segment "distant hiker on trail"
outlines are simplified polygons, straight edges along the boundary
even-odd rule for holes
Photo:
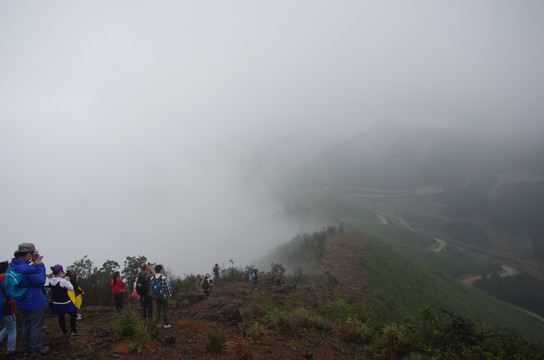
[[[0,274],[1,292],[3,307],[3,312],[0,319],[4,327],[0,333],[0,342],[7,338],[7,351],[8,355],[14,354],[16,347],[17,330],[16,327],[16,316],[15,318],[16,309],[14,300],[9,297],[6,293],[5,288],[3,283],[4,281],[6,271],[8,267],[8,261],[4,261],[0,263]]]
[[[204,292],[205,297],[209,300],[210,298],[210,294],[211,286],[208,275],[206,275],[200,285],[201,285],[202,288]]]
[[[112,289],[113,294],[113,301],[118,312],[122,310],[124,301],[124,297],[126,289],[123,280],[121,279],[119,271],[115,271],[111,280],[110,281],[110,285]]]
[[[258,284],[258,280],[259,276],[258,269],[256,268],[254,268],[252,274],[253,284],[253,288],[256,289],[257,289]]]
[[[215,283],[219,284],[220,272],[220,268],[217,262],[213,268],[214,278],[214,283]]]
[[[142,309],[142,316],[144,319],[149,318],[151,321],[153,318],[152,314],[153,312],[153,303],[151,282],[153,277],[155,274],[150,264],[142,263],[140,267],[141,269],[137,282],[136,286],[136,290],[140,298]]]
[[[44,323],[46,297],[44,287],[46,280],[46,275],[45,266],[42,261],[43,256],[40,256],[33,243],[25,242],[20,244],[6,272],[6,281],[8,276],[12,271],[17,274],[22,274],[17,290],[24,289],[25,292],[21,299],[11,296],[15,301],[18,308],[21,312],[22,316],[21,344],[24,350],[31,352],[33,356],[44,355],[49,354],[49,347],[42,347],[42,330]],[[9,287],[5,286],[7,292]]]
[[[81,308],[82,300],[83,290],[79,287],[77,278],[78,274],[73,265],[67,267],[66,272],[66,276],[70,278],[70,281],[73,286],[74,290],[68,292],[69,297],[76,307],[77,316],[77,320],[81,320],[82,317],[78,310]]]
[[[250,273],[249,275],[249,270],[246,268],[243,273],[242,277],[245,283],[245,286],[247,286],[249,281]]]
[[[214,283],[214,278],[210,277],[208,277],[208,281],[210,285],[209,290],[210,292],[210,296],[211,294],[213,289]]]
[[[276,273],[275,274],[276,286],[279,288],[281,288],[282,284],[283,274],[281,270],[282,269],[277,269]]]
[[[153,279],[153,296],[156,302],[156,311],[157,315],[156,318],[158,322],[160,320],[161,308],[163,312],[163,328],[170,328],[171,326],[168,320],[168,297],[172,297],[171,287],[166,278],[166,276],[164,273],[164,269],[162,265],[155,265],[155,275]]]
[[[71,329],[70,334],[71,337],[79,336],[77,332],[76,323],[77,314],[75,305],[73,304],[68,295],[68,292],[74,289],[69,277],[63,278],[64,274],[63,267],[59,264],[51,267],[54,277],[49,282],[49,288],[51,289],[52,303],[51,311],[56,314],[57,313],[59,326],[62,331],[65,335],[69,335],[65,324],[65,314],[68,313],[70,317],[70,325]]]

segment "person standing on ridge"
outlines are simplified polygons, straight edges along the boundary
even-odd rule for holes
[[[249,280],[250,275],[249,273],[249,269],[247,268],[245,268],[243,273],[242,277],[245,283],[244,285],[247,287]]]
[[[163,266],[159,264],[155,266],[155,275],[153,281],[153,293],[155,298],[156,304],[156,318],[158,322],[160,319],[161,309],[163,313],[163,328],[170,328],[171,326],[168,320],[168,298],[173,296],[169,285],[167,281]]]
[[[252,276],[253,278],[253,288],[256,289],[257,289],[258,285],[258,280],[259,276],[258,269],[254,267]]]
[[[57,314],[59,326],[63,333],[72,337],[79,336],[77,330],[76,325],[77,309],[69,297],[68,292],[74,289],[69,277],[63,278],[64,273],[63,268],[60,264],[51,267],[54,277],[49,282],[49,287],[51,290],[52,305],[51,310],[53,313]],[[71,330],[68,334],[65,323],[65,314],[68,313],[70,317],[70,324]]]
[[[203,280],[200,284],[204,292],[205,297],[209,300],[211,299],[210,294],[210,290],[211,286],[208,275],[206,275]]]
[[[79,287],[77,277],[79,273],[75,270],[75,266],[71,265],[72,266],[68,266],[65,275],[70,278],[70,281],[74,288],[73,292],[69,292],[70,299],[74,304],[76,306],[77,320],[81,320],[82,316],[80,312],[82,301],[83,290]]]
[[[220,268],[217,262],[213,268],[214,278],[214,283],[219,284],[220,272]]]
[[[16,304],[22,315],[21,345],[25,351],[31,352],[33,356],[44,355],[49,354],[49,347],[42,345],[42,331],[44,322],[46,298],[44,286],[46,281],[46,275],[45,266],[42,261],[42,257],[36,249],[34,244],[29,242],[24,242],[18,245],[18,249],[15,253],[10,265],[13,270],[17,273],[22,274],[22,278],[18,288],[27,288],[24,298],[20,300],[15,300]]]
[[[114,303],[118,312],[122,310],[124,301],[125,289],[125,285],[122,279],[121,279],[119,271],[115,271],[111,280],[110,281],[110,285],[112,289],[113,293],[113,297]]]
[[[1,288],[2,294],[2,298],[6,300],[5,304],[5,308],[1,318],[1,323],[5,326],[0,333],[0,342],[4,340],[7,336],[7,349],[8,355],[14,354],[14,352],[16,349],[16,340],[17,336],[16,321],[15,315],[16,309],[14,300],[10,298],[7,295],[5,291],[4,284]],[[0,263],[0,284],[4,281],[6,271],[8,267],[8,261],[4,261]]]
[[[281,288],[282,284],[283,274],[281,270],[281,269],[278,268],[275,275],[276,285],[279,288]]]
[[[153,318],[152,314],[153,312],[153,306],[152,289],[151,285],[152,279],[155,274],[150,264],[142,263],[140,267],[141,270],[138,278],[136,286],[136,290],[140,298],[142,309],[142,316],[144,319],[149,318],[151,321]]]

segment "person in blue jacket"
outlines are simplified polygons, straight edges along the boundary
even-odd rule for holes
[[[15,253],[10,265],[14,271],[23,274],[19,287],[28,288],[24,298],[20,300],[15,300],[17,307],[21,312],[22,316],[21,345],[25,351],[32,353],[32,356],[49,354],[49,347],[42,347],[42,330],[44,321],[46,298],[44,286],[46,279],[46,270],[33,243],[26,242],[19,244],[18,249]]]

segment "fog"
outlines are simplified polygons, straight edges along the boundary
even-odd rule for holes
[[[57,263],[67,265],[87,254],[99,266],[108,258],[122,263],[126,256],[143,255],[179,274],[209,272],[214,263],[244,266],[298,233],[317,226],[274,217],[283,207],[269,192],[268,181],[273,174],[297,165],[319,151],[377,122],[389,120],[433,124],[491,135],[539,137],[544,133],[544,41],[544,3],[535,1],[387,2],[335,1],[215,2],[71,1],[0,2],[0,232],[4,259],[10,258],[18,243],[31,240],[44,255],[47,268]]]

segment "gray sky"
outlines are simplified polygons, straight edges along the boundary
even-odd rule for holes
[[[44,254],[47,267],[57,263],[67,264],[88,254],[99,266],[106,258],[121,262],[126,255],[145,255],[152,261],[164,264],[179,274],[209,271],[214,263],[232,259],[241,266],[304,229],[302,224],[284,224],[243,235],[245,224],[253,223],[281,208],[268,194],[263,179],[271,172],[295,164],[320,146],[363,130],[367,124],[384,119],[432,123],[493,133],[542,135],[544,126],[544,3],[540,1],[311,1],[260,2],[110,1],[4,1],[0,2],[0,235],[9,250],[3,257],[8,258],[19,242],[32,240]]]

